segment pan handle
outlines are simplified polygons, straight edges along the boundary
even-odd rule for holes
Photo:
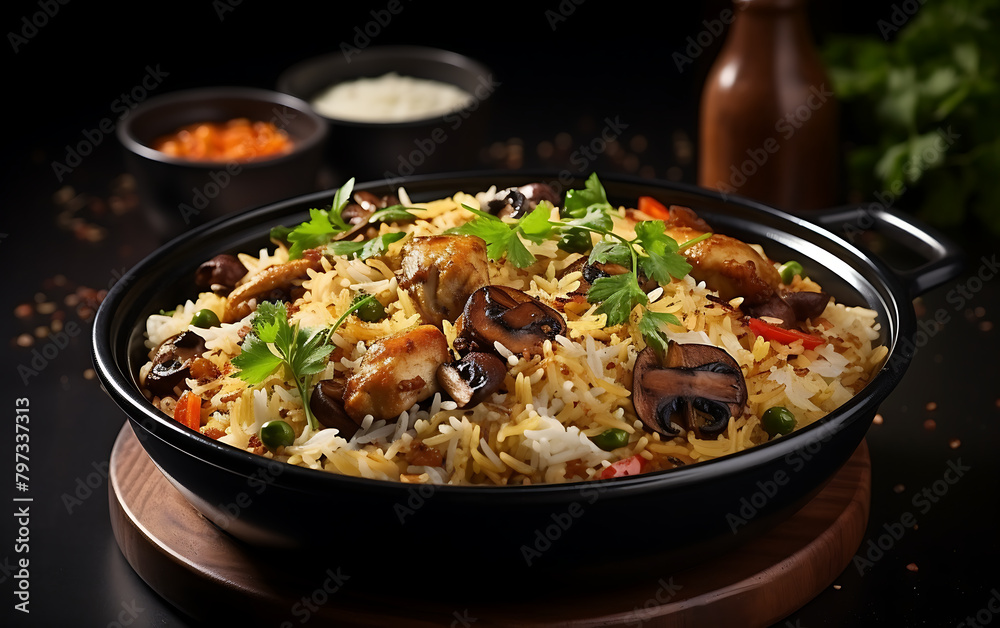
[[[883,234],[921,256],[927,261],[912,269],[892,269],[908,290],[911,298],[919,296],[957,277],[965,267],[965,254],[960,247],[938,231],[909,216],[878,203],[850,205],[809,213],[804,217],[835,233],[844,235],[850,242],[857,244],[858,236],[869,229]]]

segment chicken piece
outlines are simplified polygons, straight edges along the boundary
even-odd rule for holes
[[[402,247],[400,267],[401,280],[399,284],[412,298],[424,322],[439,327],[445,319],[453,323],[462,312],[468,298],[477,290],[489,284],[489,269],[486,244],[480,237],[459,235],[438,235],[434,236],[415,237]]]
[[[451,359],[447,340],[442,331],[432,325],[422,325],[408,331],[384,338],[371,344],[358,369],[347,380],[343,396],[344,409],[350,418],[360,424],[366,415],[372,415],[377,420],[393,421],[403,412],[439,391],[436,373],[439,366]]]
[[[308,279],[308,270],[319,271],[322,267],[319,251],[309,250],[304,257],[267,268],[256,275],[247,282],[234,289],[227,298],[222,322],[231,323],[240,320],[253,311],[251,306],[252,302],[258,303],[267,300],[278,300],[287,301],[292,299],[292,293],[298,280]]]
[[[747,244],[734,238],[719,234],[713,234],[707,239],[686,248],[682,252],[692,266],[691,274],[697,281],[704,281],[708,287],[718,292],[721,298],[728,300],[743,296],[746,304],[752,306],[770,301],[776,295],[781,283],[780,276],[772,263]],[[686,226],[667,227],[666,233],[680,244],[702,235],[702,231]]]
[[[794,292],[786,289],[773,263],[747,244],[737,239],[714,233],[711,237],[682,251],[692,265],[691,275],[717,292],[727,301],[738,296],[744,297],[743,312],[754,317],[766,316],[781,321],[781,326],[792,327],[801,321],[819,316],[830,299],[823,292]],[[666,221],[667,233],[680,244],[713,230],[691,209],[678,206],[670,206],[670,219]]]

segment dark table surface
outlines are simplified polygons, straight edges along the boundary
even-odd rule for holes
[[[142,582],[120,553],[110,529],[106,478],[110,448],[125,418],[94,378],[88,335],[104,290],[162,242],[162,235],[148,227],[113,135],[102,134],[82,163],[60,179],[51,167],[104,118],[117,115],[114,102],[137,85],[151,66],[167,73],[162,91],[219,83],[272,87],[279,72],[299,59],[339,48],[386,3],[356,6],[321,20],[311,19],[312,8],[289,3],[264,7],[252,3],[220,2],[143,13],[134,5],[89,5],[24,2],[6,7],[9,50],[4,51],[8,102],[0,226],[0,250],[7,287],[3,291],[3,398],[7,419],[0,435],[8,477],[0,492],[9,512],[18,497],[31,497],[28,551],[19,550],[17,517],[0,517],[0,625],[65,626],[187,626],[186,618]],[[958,229],[948,233],[967,250],[969,263],[964,275],[922,296],[913,304],[927,332],[902,383],[884,403],[868,437],[873,471],[870,524],[861,548],[834,585],[782,622],[786,626],[883,625],[987,625],[1000,611],[998,500],[1000,493],[1000,377],[994,358],[1000,351],[995,319],[1000,303],[995,260],[1000,239],[978,230]],[[615,148],[596,156],[587,168],[694,183],[695,125],[699,84],[717,41],[685,72],[676,72],[669,55],[725,5],[714,3],[683,9],[672,21],[651,20],[636,11],[594,1],[537,3],[521,10],[505,4],[474,15],[466,4],[432,9],[408,4],[373,36],[376,44],[413,43],[439,46],[471,54],[496,70],[502,84],[495,97],[491,136],[467,167],[565,169],[568,150],[588,144],[599,132],[603,118],[618,116],[627,124]],[[855,9],[820,2],[819,11],[829,28],[875,24],[888,2]],[[25,492],[15,488],[16,416],[18,407],[30,408],[30,482]],[[16,592],[28,582],[31,614],[15,612]],[[16,561],[29,557],[26,580]]]

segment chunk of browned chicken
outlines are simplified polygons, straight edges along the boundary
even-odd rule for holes
[[[486,244],[480,237],[460,235],[438,235],[434,236],[414,237],[401,248],[400,272],[401,278],[399,285],[411,296],[424,322],[439,327],[445,319],[453,323],[462,312],[468,298],[477,290],[489,284],[489,269]]]
[[[789,327],[821,314],[830,298],[824,292],[793,292],[785,287],[773,262],[763,256],[746,242],[716,233],[705,240],[681,250],[692,266],[691,274],[697,281],[704,281],[709,288],[718,292],[721,298],[728,300],[738,297],[745,298],[741,308],[744,313],[753,316],[766,316],[780,321],[781,326]],[[680,244],[711,231],[710,227],[690,209],[673,206],[670,210],[670,220],[666,222],[666,232]]]
[[[447,340],[441,330],[432,325],[422,325],[408,331],[390,336],[372,343],[356,371],[348,378],[343,396],[344,410],[355,422],[360,423],[366,415],[372,415],[375,420],[393,421],[403,412],[439,391],[436,373],[440,365],[451,360]]]
[[[692,266],[691,274],[697,281],[704,281],[708,287],[718,292],[721,298],[728,300],[741,296],[749,306],[769,301],[776,293],[781,283],[780,277],[772,262],[764,258],[751,246],[737,239],[717,233],[704,240],[686,248],[682,252]],[[704,232],[685,226],[667,227],[667,233],[680,244],[700,236]]]

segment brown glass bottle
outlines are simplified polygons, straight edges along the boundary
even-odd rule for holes
[[[734,18],[724,44],[707,77],[700,102],[698,183],[703,186],[745,196],[791,212],[829,207],[837,202],[839,173],[838,108],[828,76],[810,32],[805,0],[734,0]]]

